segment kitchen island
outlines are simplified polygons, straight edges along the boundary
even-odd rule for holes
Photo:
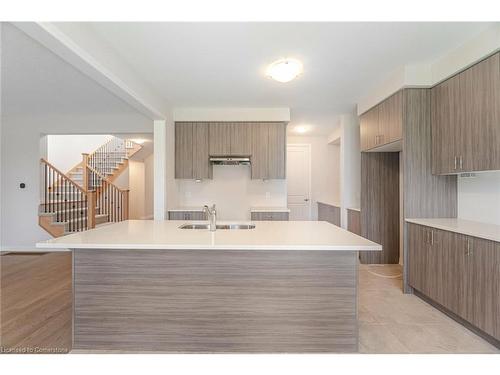
[[[254,229],[220,229],[214,232],[203,229],[179,229],[186,221],[137,221],[131,220],[39,243],[37,247],[43,249],[70,249],[73,253],[73,281],[74,296],[73,349],[175,352],[237,352],[256,353],[299,352],[358,352],[357,289],[358,251],[381,251],[381,246],[326,222],[252,222]]]

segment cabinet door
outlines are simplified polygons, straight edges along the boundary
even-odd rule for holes
[[[347,213],[347,229],[351,232],[353,233],[361,236],[360,213],[359,211],[353,210],[349,210],[348,208]]]
[[[463,152],[467,141],[465,137],[469,136],[466,131],[464,114],[465,108],[462,91],[463,85],[463,78],[461,79],[460,75],[456,75],[431,89],[431,115],[432,137],[432,170],[433,174],[439,174],[456,173],[460,171],[460,165],[458,158]]]
[[[389,130],[388,139],[389,140],[385,141],[387,139],[386,132],[384,132],[384,140],[387,144],[387,142],[393,142],[402,139],[403,119],[403,91],[401,90],[392,96],[388,99],[389,113]]]
[[[466,301],[467,293],[466,289],[467,261],[467,237],[463,235],[449,232],[449,244],[446,250],[446,257],[443,269],[444,271],[444,287],[445,291],[444,298],[442,305],[461,317],[466,318]]]
[[[477,238],[468,237],[469,247],[467,258],[468,265],[467,280],[466,319],[473,324],[485,332],[499,339],[500,310],[498,301],[500,297],[500,275],[499,252],[497,251],[495,242]]]
[[[428,295],[428,290],[427,269],[429,249],[428,246],[428,229],[422,226],[413,224],[408,224],[409,273],[409,283],[412,287],[425,294]]]
[[[230,155],[231,134],[232,130],[232,123],[210,123],[209,128],[209,154],[212,156],[223,156]]]
[[[447,285],[447,272],[448,272],[446,263],[448,258],[448,254],[451,244],[451,233],[446,231],[440,230],[433,228],[427,228],[425,241],[426,240],[428,244],[427,262],[425,274],[426,276],[426,287],[429,297],[440,304],[444,305],[446,301]]]
[[[464,82],[465,99],[467,108],[466,115],[466,122],[471,134],[471,144],[470,148],[465,148],[463,158],[464,170],[491,170],[500,169],[500,55],[498,53],[475,65],[463,72]]]
[[[175,123],[175,178],[180,179],[193,179],[193,123]]]
[[[250,156],[252,152],[251,124],[246,123],[235,123],[231,125],[230,144],[230,155],[235,156]]]
[[[286,123],[269,123],[268,127],[268,179],[286,179]]]
[[[269,134],[268,127],[266,123],[255,123],[251,125],[252,150],[251,163],[251,179],[267,179],[269,174],[268,165],[268,138]]]
[[[376,146],[378,138],[379,132],[379,105],[362,114],[360,118],[360,133],[361,151],[365,151],[370,149]]]
[[[193,174],[192,178],[197,179],[206,179],[212,177],[212,169],[210,165],[209,158],[209,123],[193,123],[193,148]]]

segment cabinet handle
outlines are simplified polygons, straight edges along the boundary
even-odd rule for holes
[[[457,158],[455,155],[454,160],[454,170],[458,169],[457,168]]]
[[[434,243],[434,232],[435,231],[431,230],[431,245],[435,244]]]
[[[464,169],[463,168],[463,161],[462,156],[460,156],[460,160],[459,165],[460,170]]]

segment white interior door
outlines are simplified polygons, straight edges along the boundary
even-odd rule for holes
[[[287,144],[287,203],[290,210],[290,220],[311,220],[311,150],[309,144]]]

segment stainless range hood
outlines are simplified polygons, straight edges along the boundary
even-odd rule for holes
[[[250,165],[251,163],[250,157],[244,156],[236,156],[232,157],[220,156],[213,156],[209,158],[211,165]]]

